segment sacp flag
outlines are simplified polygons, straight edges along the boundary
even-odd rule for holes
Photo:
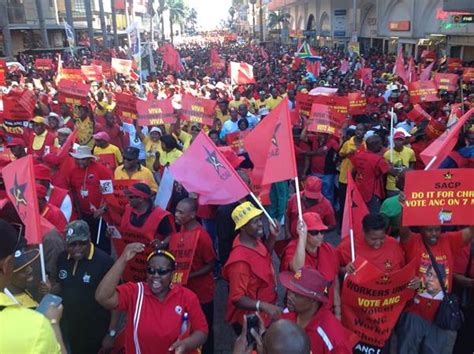
[[[247,63],[241,62],[230,62],[230,71],[231,83],[234,85],[242,85],[254,83],[256,82],[254,76],[253,70],[253,66]]]
[[[202,131],[181,157],[171,164],[170,170],[175,180],[182,184],[187,191],[199,194],[199,204],[227,204],[235,202],[241,199],[250,193],[249,188],[222,154],[206,134]]]
[[[358,336],[361,342],[379,348],[383,347],[395,327],[397,320],[407,301],[413,298],[414,290],[408,289],[408,285],[415,275],[417,263],[415,259],[401,269],[389,273],[383,272],[366,260],[358,257],[354,262],[356,272],[345,277],[341,293],[342,313],[342,324]]]
[[[69,46],[72,48],[75,46],[75,37],[73,28],[65,21],[64,20],[64,25],[66,37],[68,41]]]
[[[137,100],[136,106],[138,117],[138,122],[140,126],[144,126],[153,125],[153,126],[173,123],[177,120],[174,115],[174,110],[170,99],[166,99],[160,100],[154,99],[145,101],[141,100]]]
[[[40,215],[39,211],[34,172],[33,167],[33,157],[29,155],[12,162],[4,167],[2,173],[6,192],[9,198],[16,210],[26,229],[25,236],[29,243],[34,244],[42,243],[43,235],[55,228],[51,224]]]
[[[474,170],[470,169],[439,169],[441,170],[417,171],[407,171],[405,178],[405,186],[406,202],[403,208],[403,226],[409,226],[440,225],[473,225],[472,212],[474,209]]]
[[[296,162],[288,102],[286,97],[282,102],[265,117],[244,139],[244,146],[249,155],[254,167],[253,171],[257,184],[263,185],[295,178],[297,176],[296,169]]]
[[[198,123],[210,126],[212,126],[214,122],[215,108],[217,104],[215,100],[208,99],[195,97],[188,94],[183,94],[181,102],[182,107],[181,110],[181,117],[183,120],[187,120],[193,123]]]

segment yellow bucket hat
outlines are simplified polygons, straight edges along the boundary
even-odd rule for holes
[[[239,229],[245,225],[253,218],[262,214],[262,210],[258,209],[250,202],[244,202],[236,207],[232,212],[231,216],[233,220],[236,225],[235,230]]]

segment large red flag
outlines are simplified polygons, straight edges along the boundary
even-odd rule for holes
[[[398,52],[398,53],[393,71],[393,73],[403,79],[406,85],[409,81],[408,80],[408,75],[406,70],[405,69],[405,65],[402,51],[402,47]]]
[[[436,169],[451,152],[456,144],[458,138],[459,132],[466,122],[474,113],[474,108],[471,108],[468,112],[461,117],[457,122],[450,127],[440,136],[421,152],[420,156],[424,163],[428,167],[425,169]],[[434,158],[434,162],[430,163]]]
[[[181,157],[174,162],[170,167],[170,171],[176,181],[182,184],[187,191],[199,194],[199,201],[200,205],[211,204],[219,205],[232,203],[248,195],[250,191],[248,187],[228,161],[204,132],[201,132]]]
[[[348,237],[352,228],[354,235],[354,241],[363,235],[362,221],[363,217],[369,213],[368,209],[352,177],[351,171],[347,170],[347,188],[345,201],[341,231],[341,238]]]
[[[254,173],[259,185],[264,185],[295,178],[297,176],[296,169],[296,164],[293,139],[290,114],[287,97],[244,138],[244,145],[254,165]]]
[[[420,81],[429,81],[430,79],[432,70],[434,66],[435,62],[434,61],[422,71],[419,78]]]
[[[2,169],[2,174],[6,191],[9,198],[13,204],[20,218],[25,226],[25,234],[26,238],[30,244],[37,244],[42,243],[42,236],[51,230],[55,227],[47,221],[40,215],[39,210],[33,166],[33,159],[32,154],[12,162]]]

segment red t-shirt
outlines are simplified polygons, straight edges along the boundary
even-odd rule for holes
[[[191,231],[196,233],[196,229],[200,229],[196,248],[191,266],[190,274],[201,269],[207,264],[216,260],[216,256],[210,235],[207,232],[200,224],[197,228]],[[198,296],[200,303],[208,303],[212,301],[214,297],[215,285],[213,274],[213,270],[205,274],[188,280],[186,287],[193,291]]]
[[[469,260],[471,245],[468,245],[462,249],[461,254],[457,255],[454,262],[454,268],[453,272],[458,274],[465,275]],[[467,273],[467,276],[472,279],[474,278],[474,258],[472,259],[470,268]],[[474,302],[474,290],[472,287],[469,292],[470,296],[471,302]]]
[[[443,294],[436,274],[432,269],[432,264],[428,253],[423,243],[421,234],[413,233],[408,242],[401,244],[406,253],[406,258],[408,262],[415,258],[419,263],[419,267],[416,275],[421,278],[422,285],[412,301],[407,304],[406,311],[413,312],[429,321],[433,321],[440,303],[443,298]],[[442,233],[435,245],[428,245],[431,251],[445,276],[445,285],[449,294],[452,290],[453,269],[455,257],[461,254],[461,250],[465,245],[461,231]]]
[[[389,171],[390,167],[383,157],[371,152],[358,150],[350,159],[354,167],[356,174],[355,182],[365,202],[369,202],[373,195],[383,198],[384,194],[384,175]]]
[[[350,331],[343,327],[341,323],[337,319],[328,309],[321,307],[315,314],[304,330],[310,339],[311,353],[318,354],[351,354],[355,337]],[[289,320],[296,323],[297,319],[297,314],[292,312],[282,314],[281,319]]]
[[[318,140],[318,136],[316,135],[309,138],[310,143],[312,152],[321,148],[325,148],[326,153],[322,155],[316,156],[311,157],[311,173],[325,174],[330,170],[335,169],[335,161],[328,160],[328,153],[330,158],[336,154],[339,148],[339,144],[337,140],[332,137],[328,138],[325,144],[321,145]]]
[[[68,179],[75,197],[78,201],[80,210],[85,213],[90,214],[92,213],[91,208],[91,204],[97,208],[101,205],[102,197],[100,185],[100,180],[112,180],[112,172],[102,165],[95,162],[91,162],[87,169],[82,169],[76,166],[72,171]],[[81,190],[88,191],[81,194]]]
[[[138,353],[135,346],[134,339],[134,334],[135,328],[134,321],[137,304],[139,284],[143,284],[143,299],[137,329],[137,336],[141,354],[169,354],[168,348],[179,338],[184,312],[188,313],[191,333],[197,331],[208,332],[208,328],[205,317],[198,300],[197,296],[190,290],[178,285],[174,285],[162,302],[157,297],[153,295],[147,283],[135,283],[129,282],[117,287],[119,302],[116,310],[127,312],[127,320],[125,330],[125,353]]]
[[[60,209],[54,205],[49,203],[47,203],[41,214],[45,219],[55,226],[55,227],[60,234],[63,235],[67,224],[67,221],[64,215]]]
[[[401,269],[405,264],[405,258],[403,250],[398,241],[389,236],[385,236],[385,240],[382,246],[377,249],[370,247],[363,239],[355,241],[355,251],[356,255],[360,256],[382,271],[388,273]],[[338,257],[340,266],[343,267],[351,262],[350,237],[345,237],[338,246],[336,250]]]
[[[335,213],[331,203],[324,197],[322,197],[317,204],[308,208],[302,200],[302,213],[310,212],[314,212],[319,214],[324,224],[330,228],[336,226],[336,222]],[[293,238],[297,238],[297,234],[296,229],[298,219],[297,198],[295,193],[288,201],[287,211],[286,214],[288,218],[288,222],[290,223],[290,231]]]

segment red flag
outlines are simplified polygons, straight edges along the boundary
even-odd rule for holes
[[[407,73],[407,75],[409,82],[418,81],[418,77],[416,71],[416,66],[414,60],[412,56],[410,56],[409,61]]]
[[[211,67],[215,69],[221,69],[225,67],[225,60],[220,57],[216,49],[212,48],[210,51],[210,59]]]
[[[369,68],[360,68],[356,73],[356,77],[359,77],[363,82],[365,86],[370,86],[372,83],[373,76],[372,75],[373,70]]]
[[[400,49],[397,56],[394,68],[393,73],[394,74],[400,77],[406,83],[408,83],[408,75],[406,70],[405,69],[405,65],[402,51],[402,47]]]
[[[450,127],[440,136],[421,152],[420,156],[424,163],[428,167],[425,169],[436,169],[451,152],[455,145],[457,141],[459,133],[461,129],[469,118],[474,114],[474,108],[471,108],[468,112],[461,117],[457,122]],[[434,162],[429,165],[433,158]]]
[[[311,61],[307,60],[306,63],[306,67],[308,72],[312,73],[315,77],[319,77],[320,73],[321,63],[320,61]]]
[[[62,159],[66,158],[70,151],[76,139],[77,134],[78,130],[76,128],[68,137],[64,143],[57,152],[57,156],[61,159]]]
[[[254,83],[256,82],[254,76],[253,70],[253,66],[249,64],[243,62],[237,63],[239,62],[230,62],[230,71],[231,83],[237,85]]]
[[[169,43],[165,43],[165,44],[157,50],[162,55],[163,59],[164,69],[167,70],[176,71],[180,72],[185,70],[182,64],[179,52]]]
[[[348,237],[352,228],[354,235],[354,242],[358,237],[362,237],[363,233],[362,222],[363,217],[369,213],[368,209],[352,177],[351,171],[347,170],[347,187],[341,232],[341,238]]]
[[[33,167],[33,159],[32,154],[12,162],[2,169],[2,173],[6,191],[9,198],[13,204],[20,218],[24,224],[26,229],[25,236],[30,244],[37,244],[42,243],[43,235],[53,229],[54,227],[40,215],[39,211],[34,172]]]
[[[254,174],[257,180],[257,184],[264,185],[280,181],[291,179],[297,176],[292,130],[287,97],[244,138],[244,145],[254,165]]]
[[[430,79],[432,70],[434,66],[435,62],[433,61],[430,65],[425,68],[420,75],[419,80],[422,81],[429,81]]]
[[[248,187],[228,161],[204,132],[201,132],[181,157],[174,162],[170,167],[170,172],[177,181],[182,184],[187,191],[199,194],[199,203],[203,205],[208,204],[214,204],[219,205],[232,203],[248,195],[250,191]]]

